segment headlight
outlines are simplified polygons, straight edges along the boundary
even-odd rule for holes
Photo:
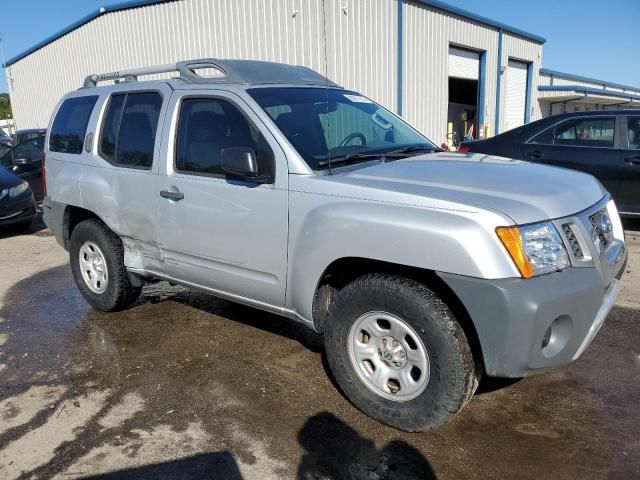
[[[16,197],[21,194],[25,192],[29,187],[29,184],[26,182],[22,182],[22,183],[9,189],[9,196],[12,197]]]
[[[567,252],[556,228],[550,221],[521,227],[500,227],[495,230],[518,269],[523,279],[567,268],[570,264]]]

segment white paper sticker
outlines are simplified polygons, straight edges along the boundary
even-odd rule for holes
[[[351,101],[355,103],[372,103],[370,100],[363,96],[358,95],[344,94],[344,97]]]

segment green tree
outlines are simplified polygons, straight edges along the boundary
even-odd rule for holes
[[[10,101],[8,93],[0,93],[0,120],[2,120],[13,117],[12,114]]]

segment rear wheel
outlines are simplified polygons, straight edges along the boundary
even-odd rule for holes
[[[113,311],[125,308],[134,302],[140,294],[141,288],[132,286],[124,262],[124,253],[121,240],[99,220],[90,219],[81,222],[73,229],[70,240],[70,260],[72,272],[77,285],[84,297],[91,306],[101,311]]]
[[[328,362],[339,386],[354,405],[376,420],[406,431],[422,431],[442,425],[451,420],[471,398],[477,386],[480,375],[464,332],[447,305],[422,283],[388,274],[371,274],[359,278],[339,291],[330,309],[325,330],[325,346]]]

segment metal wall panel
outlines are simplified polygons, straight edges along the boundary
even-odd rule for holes
[[[394,1],[364,0],[328,0],[324,3],[320,0],[180,0],[172,2],[108,13],[99,17],[29,55],[9,67],[11,77],[10,88],[16,122],[19,128],[47,125],[51,112],[62,95],[81,86],[85,76],[89,74],[204,57],[256,59],[303,65],[327,74],[331,78],[349,88],[353,88],[393,109],[396,88],[395,55],[396,50],[395,17],[397,11]],[[324,23],[329,33],[327,46],[328,60],[325,64]]]
[[[404,6],[403,24],[404,58],[403,86],[404,90],[403,116],[438,144],[446,142],[447,126],[448,92],[448,55],[450,46],[454,46],[486,52],[486,71],[484,80],[485,94],[484,98],[485,124],[491,125],[494,120],[498,34],[496,30],[461,17],[455,16],[422,4],[407,1]]]
[[[12,79],[9,85],[17,127],[22,128],[46,126],[53,108],[62,95],[81,86],[85,76],[89,74],[172,62],[201,57],[260,59],[304,65],[322,73],[343,86],[359,91],[393,110],[397,110],[398,0],[178,0],[170,2],[106,13],[23,58],[8,68]],[[448,54],[450,45],[486,52],[484,60],[484,122],[492,135],[495,120],[498,29],[411,0],[405,0],[403,8],[403,115],[439,144],[445,141],[448,97]],[[511,58],[534,62],[534,96],[537,91],[541,44],[504,32],[503,65]],[[535,100],[532,119],[539,118],[539,105]]]

